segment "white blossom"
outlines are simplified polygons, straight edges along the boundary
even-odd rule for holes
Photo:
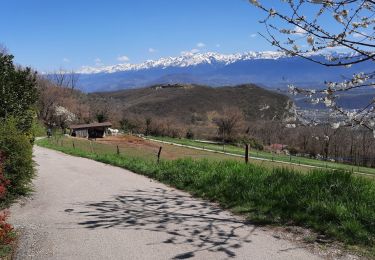
[[[334,122],[336,123],[331,123],[332,128],[334,129],[338,129],[340,126],[340,122]]]
[[[259,6],[260,5],[258,1],[256,0],[249,0],[250,3],[256,6]]]
[[[334,102],[330,99],[331,98],[325,97],[323,101],[324,103],[327,107],[330,107],[334,106]]]
[[[311,35],[310,34],[307,38],[307,43],[311,45],[315,44],[314,43],[314,37]]]
[[[76,120],[76,115],[73,113],[69,111],[69,110],[62,106],[56,106],[55,109],[55,115],[60,117],[64,117],[65,120],[63,120],[70,123]]]

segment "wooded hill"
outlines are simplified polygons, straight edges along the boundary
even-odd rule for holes
[[[237,108],[243,112],[246,121],[265,120],[282,120],[287,118],[293,116],[293,103],[287,96],[261,88],[255,85],[250,84],[231,87],[212,87],[196,85],[174,84],[167,84],[163,85],[156,85],[148,88],[123,90],[114,92],[105,92],[88,94],[91,100],[106,101],[116,105],[121,110],[144,117],[152,117],[173,119],[176,122],[187,124],[193,124],[209,120],[210,115],[223,113],[225,109],[232,108]]]

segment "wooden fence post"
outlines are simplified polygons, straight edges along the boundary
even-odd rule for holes
[[[158,164],[160,161],[160,157],[162,149],[162,147],[160,147],[158,153],[157,157],[158,155],[157,162]]]
[[[93,144],[92,146],[92,141],[90,141],[90,144],[91,152],[94,153]]]
[[[75,144],[73,140],[72,145],[75,150]]]
[[[247,143],[245,146],[245,163],[248,164],[249,156],[249,146]]]
[[[118,144],[117,147],[117,155],[120,155],[120,152]]]

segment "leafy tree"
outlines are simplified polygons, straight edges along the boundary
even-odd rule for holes
[[[100,123],[104,122],[108,120],[108,116],[106,112],[102,111],[98,111],[95,116],[96,116],[96,121],[97,119],[98,123]]]
[[[0,119],[6,119],[13,117],[17,119],[17,125],[22,132],[31,134],[32,124],[35,113],[33,111],[34,105],[37,101],[38,95],[36,87],[36,73],[29,68],[16,67],[13,62],[13,56],[5,53],[6,52],[0,52],[0,95],[1,99],[0,106]]]
[[[138,127],[136,123],[130,120],[130,119],[125,118],[121,120],[120,121],[121,128],[124,132],[128,133],[131,133]]]
[[[275,1],[248,0],[249,2],[267,14],[262,22],[266,28],[266,34],[260,34],[271,44],[291,56],[298,56],[327,67],[350,67],[357,68],[358,64],[366,62],[372,64],[375,60],[375,33],[374,26],[375,0],[281,0],[281,6],[278,10],[268,6]],[[370,88],[375,86],[375,70],[371,69],[367,71],[359,71],[350,78],[346,78],[339,82],[333,82],[327,81],[323,89],[303,89],[296,86],[289,86],[292,93],[305,95],[310,98],[312,103],[321,103],[330,109],[332,117],[338,121],[332,123],[332,127],[361,125],[375,132],[375,98],[368,104],[363,104],[363,108],[353,111],[348,110],[341,106],[339,100],[339,95],[362,88]],[[347,51],[345,55],[335,55],[331,53],[336,49]],[[315,54],[325,54],[326,59],[322,59]]]
[[[33,130],[35,115],[36,115],[34,106],[37,100],[38,96],[36,85],[36,73],[27,68],[16,67],[13,62],[13,56],[5,52],[0,50],[0,151],[3,174],[8,183],[6,198],[0,199],[0,208],[5,205],[4,201],[8,201],[15,196],[26,194],[29,190],[29,184],[33,175],[32,146],[30,140],[33,140]]]

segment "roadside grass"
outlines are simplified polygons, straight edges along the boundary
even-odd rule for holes
[[[297,225],[310,228],[328,237],[366,250],[374,256],[375,238],[375,183],[371,180],[342,171],[320,170],[314,170],[304,174],[285,168],[278,168],[270,169],[254,165],[241,163],[231,160],[223,161],[183,159],[173,160],[162,160],[158,165],[157,161],[138,157],[124,156],[108,153],[97,154],[70,147],[63,147],[46,139],[36,141],[40,146],[57,150],[69,154],[84,157],[127,169],[189,192],[196,196],[218,202],[224,207],[244,215],[253,222],[265,224],[290,225]]]
[[[273,154],[268,152],[255,150],[250,150],[249,155],[250,156],[263,159],[267,159],[271,160],[275,162],[279,161],[284,162],[289,162],[297,164],[302,164],[324,168],[338,170],[352,171],[357,172],[369,174],[375,174],[375,168],[364,167],[332,162],[327,161],[323,161],[309,158],[293,156],[289,156],[280,154]],[[244,153],[244,148],[233,145],[223,145],[219,144],[205,143],[189,139],[183,138],[159,137],[150,136],[149,138],[157,140],[191,146],[199,148],[203,148],[221,152],[224,151],[230,153],[241,155],[245,154]]]

